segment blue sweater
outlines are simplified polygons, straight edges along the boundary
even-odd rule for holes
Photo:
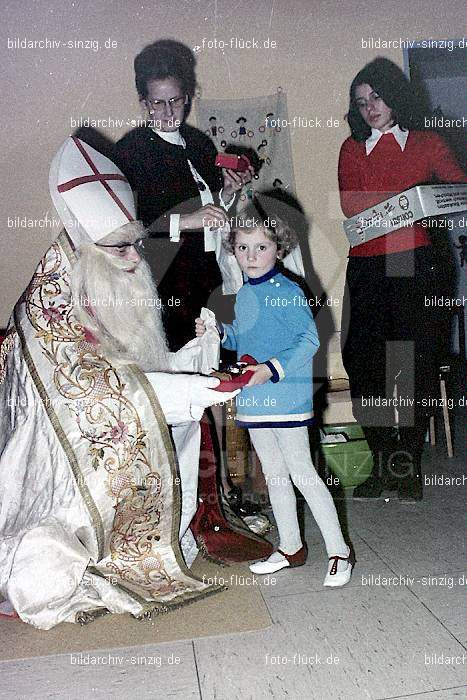
[[[249,278],[238,292],[235,307],[235,321],[230,325],[224,324],[223,347],[237,351],[238,358],[244,354],[250,354],[260,363],[266,363],[273,374],[272,378],[264,384],[245,388],[236,397],[237,412],[236,425],[250,428],[273,427],[293,427],[306,425],[313,422],[312,358],[320,345],[315,324],[307,299],[300,288],[275,268],[260,278]]]

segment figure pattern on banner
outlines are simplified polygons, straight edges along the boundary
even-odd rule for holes
[[[224,100],[210,100],[200,99],[196,100],[197,126],[211,138],[219,152],[228,152],[233,147],[253,149],[257,157],[256,163],[257,175],[240,195],[239,209],[246,205],[248,199],[253,198],[254,193],[279,188],[283,189],[292,194],[295,190],[290,137],[289,129],[279,126],[288,122],[286,93],[280,87],[275,94],[251,98]]]

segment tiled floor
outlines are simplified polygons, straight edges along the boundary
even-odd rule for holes
[[[305,531],[310,553],[308,565],[294,571],[284,571],[275,575],[276,582],[261,587],[274,623],[272,628],[248,634],[207,638],[155,646],[100,651],[92,655],[66,655],[0,663],[0,698],[139,698],[168,698],[217,700],[277,698],[331,700],[373,699],[448,700],[467,697],[467,652],[465,530],[465,486],[427,486],[423,503],[403,506],[393,497],[373,503],[346,501],[349,530],[358,559],[351,583],[342,590],[322,589],[325,553],[318,530],[306,508]],[[424,465],[426,474],[462,475],[465,471],[466,441],[458,419],[455,458],[448,461],[443,446],[427,447]],[[89,665],[92,659],[98,658],[101,665]]]

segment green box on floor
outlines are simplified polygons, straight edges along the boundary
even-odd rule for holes
[[[364,482],[371,474],[373,467],[373,458],[361,426],[355,423],[336,425],[325,425],[321,430],[321,447],[326,465],[333,474],[339,478],[340,485],[345,488],[355,487]]]

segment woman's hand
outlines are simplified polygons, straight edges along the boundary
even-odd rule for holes
[[[255,365],[247,365],[244,369],[243,367],[244,371],[252,371],[253,375],[246,386],[260,385],[265,383],[272,377],[272,373],[268,366],[262,363]]]
[[[206,331],[206,326],[205,321],[198,317],[198,318],[195,319],[195,331],[196,337],[200,337],[204,335]]]
[[[251,181],[254,175],[254,170],[252,166],[249,166],[248,170],[240,173],[230,169],[223,169],[224,183],[222,193],[224,201],[226,200],[230,200],[233,195],[238,191],[242,189],[244,185]]]
[[[206,225],[211,229],[216,229],[224,226],[227,220],[226,213],[223,209],[212,204],[207,204],[191,214],[184,214],[180,215],[180,230],[196,230],[203,229]]]

